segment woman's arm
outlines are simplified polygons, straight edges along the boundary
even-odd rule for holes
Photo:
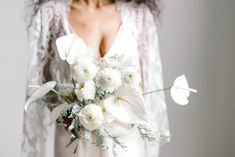
[[[142,5],[142,23],[140,27],[139,49],[140,51],[140,60],[142,75],[144,92],[145,92],[157,89],[162,89],[163,87],[162,65],[160,56],[159,43],[157,28],[155,24],[154,17],[150,10],[146,5]],[[160,92],[151,94],[145,96],[146,106],[146,112],[149,119],[153,128],[156,130],[159,135],[159,142],[165,142],[170,140],[169,136],[170,134],[169,128],[168,121],[167,109],[166,104],[164,92]],[[148,157],[152,157],[157,156],[158,151],[156,144],[148,144]]]
[[[52,46],[52,42],[51,38],[56,36],[52,32],[52,26],[54,30],[58,29],[55,23],[57,20],[53,18],[59,18],[59,12],[55,12],[55,7],[57,10],[62,9],[57,5],[55,5],[55,2],[49,2],[40,5],[36,13],[33,17],[32,23],[28,29],[29,55],[29,59],[27,69],[26,96],[29,97],[32,95],[36,88],[30,88],[29,85],[40,85],[51,79],[50,63],[52,59],[53,55]],[[46,150],[50,149],[53,150],[53,145],[48,145],[53,139],[53,127],[51,124],[51,120],[50,118],[51,114],[47,107],[48,103],[42,100],[39,100],[33,103],[26,112],[24,111],[23,129],[22,144],[21,151],[22,149],[22,156],[27,157],[39,157],[44,156],[47,152]]]

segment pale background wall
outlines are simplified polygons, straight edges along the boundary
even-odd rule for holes
[[[187,76],[191,86],[199,90],[199,94],[192,94],[189,105],[185,107],[180,107],[174,104],[171,99],[169,93],[166,94],[167,98],[170,124],[173,137],[171,142],[163,146],[161,150],[161,157],[235,157],[235,126],[234,121],[235,104],[233,100],[234,96],[235,82],[234,62],[235,56],[235,0],[179,0],[175,1],[169,0],[164,0],[164,9],[160,31],[160,42],[162,59],[164,70],[165,85],[170,85],[175,77],[183,73]],[[20,153],[20,143],[22,127],[22,115],[24,99],[24,91],[27,51],[26,37],[22,20],[23,18],[23,1],[5,1],[1,0],[0,3],[0,75],[0,96],[1,100],[0,119],[0,156],[5,157],[18,157]]]

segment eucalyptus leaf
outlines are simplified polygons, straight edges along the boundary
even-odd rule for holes
[[[32,95],[26,102],[25,105],[25,110],[26,112],[31,103],[44,96],[45,95],[56,86],[56,82],[55,81],[51,81],[49,82],[48,82],[40,86]]]

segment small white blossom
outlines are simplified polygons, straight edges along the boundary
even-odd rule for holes
[[[88,81],[84,83],[77,83],[76,86],[75,93],[78,99],[78,100],[82,101],[83,100],[89,100],[89,99],[91,100],[95,98],[95,95],[96,89],[94,81]]]
[[[123,82],[124,83],[131,86],[137,87],[139,84],[141,80],[140,74],[138,72],[136,68],[132,67],[127,67],[127,68],[122,70],[122,74]]]
[[[97,129],[103,124],[104,118],[101,107],[97,105],[93,104],[90,104],[86,106],[80,111],[79,116],[79,121],[82,126],[88,130],[92,131],[93,130]]]
[[[81,82],[85,82],[93,79],[95,76],[98,70],[95,64],[91,58],[87,57],[80,57],[75,63],[72,67],[72,76],[76,81]]]
[[[97,87],[101,88],[104,91],[111,93],[115,90],[120,86],[122,82],[121,79],[121,75],[119,71],[115,69],[111,68],[106,68],[102,70],[97,74],[95,81],[97,86]]]

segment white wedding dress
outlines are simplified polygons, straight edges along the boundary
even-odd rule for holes
[[[22,147],[23,156],[32,157],[93,157],[158,157],[159,151],[159,143],[169,141],[170,134],[168,124],[167,111],[165,102],[164,93],[158,93],[145,96],[147,116],[155,129],[159,134],[159,142],[149,143],[143,140],[138,132],[137,128],[133,127],[124,133],[120,134],[119,139],[127,145],[126,151],[121,148],[114,147],[106,151],[101,150],[82,141],[76,141],[67,148],[65,147],[69,142],[69,134],[62,128],[50,123],[50,112],[45,105],[50,101],[39,101],[35,103],[28,113],[25,113],[24,128],[24,141]],[[159,52],[158,36],[154,17],[149,8],[145,4],[138,5],[134,2],[128,2],[116,1],[117,9],[120,14],[122,22],[114,40],[110,48],[103,57],[107,57],[116,54],[122,55],[124,60],[133,64],[141,71],[143,88],[144,91],[150,91],[157,88],[159,89],[163,87],[161,62]],[[74,33],[68,21],[66,7],[63,3],[50,2],[43,5],[37,16],[39,17],[35,23],[35,30],[39,29],[40,32],[35,31],[35,36],[38,37],[36,43],[33,47],[34,53],[31,58],[27,85],[32,84],[41,84],[46,81],[51,80],[55,80],[59,84],[68,83],[69,79],[69,75],[64,64],[59,58],[56,49],[55,44],[47,45],[46,49],[51,48],[51,55],[42,54],[46,50],[36,46],[38,42],[43,42],[41,35],[43,31],[50,31],[50,25],[42,27],[43,21],[53,17],[47,15],[52,15],[57,17],[61,28],[57,30],[59,32],[55,38],[69,34]],[[85,49],[89,49],[91,54],[95,56],[91,48],[85,43],[83,39],[79,37],[81,50]],[[29,96],[33,93],[32,89],[27,89],[27,95]],[[78,143],[77,151],[74,155],[73,151]],[[50,62],[50,66],[48,67],[48,61]],[[46,66],[49,70],[44,70]],[[43,129],[46,131],[40,130],[36,129]]]

